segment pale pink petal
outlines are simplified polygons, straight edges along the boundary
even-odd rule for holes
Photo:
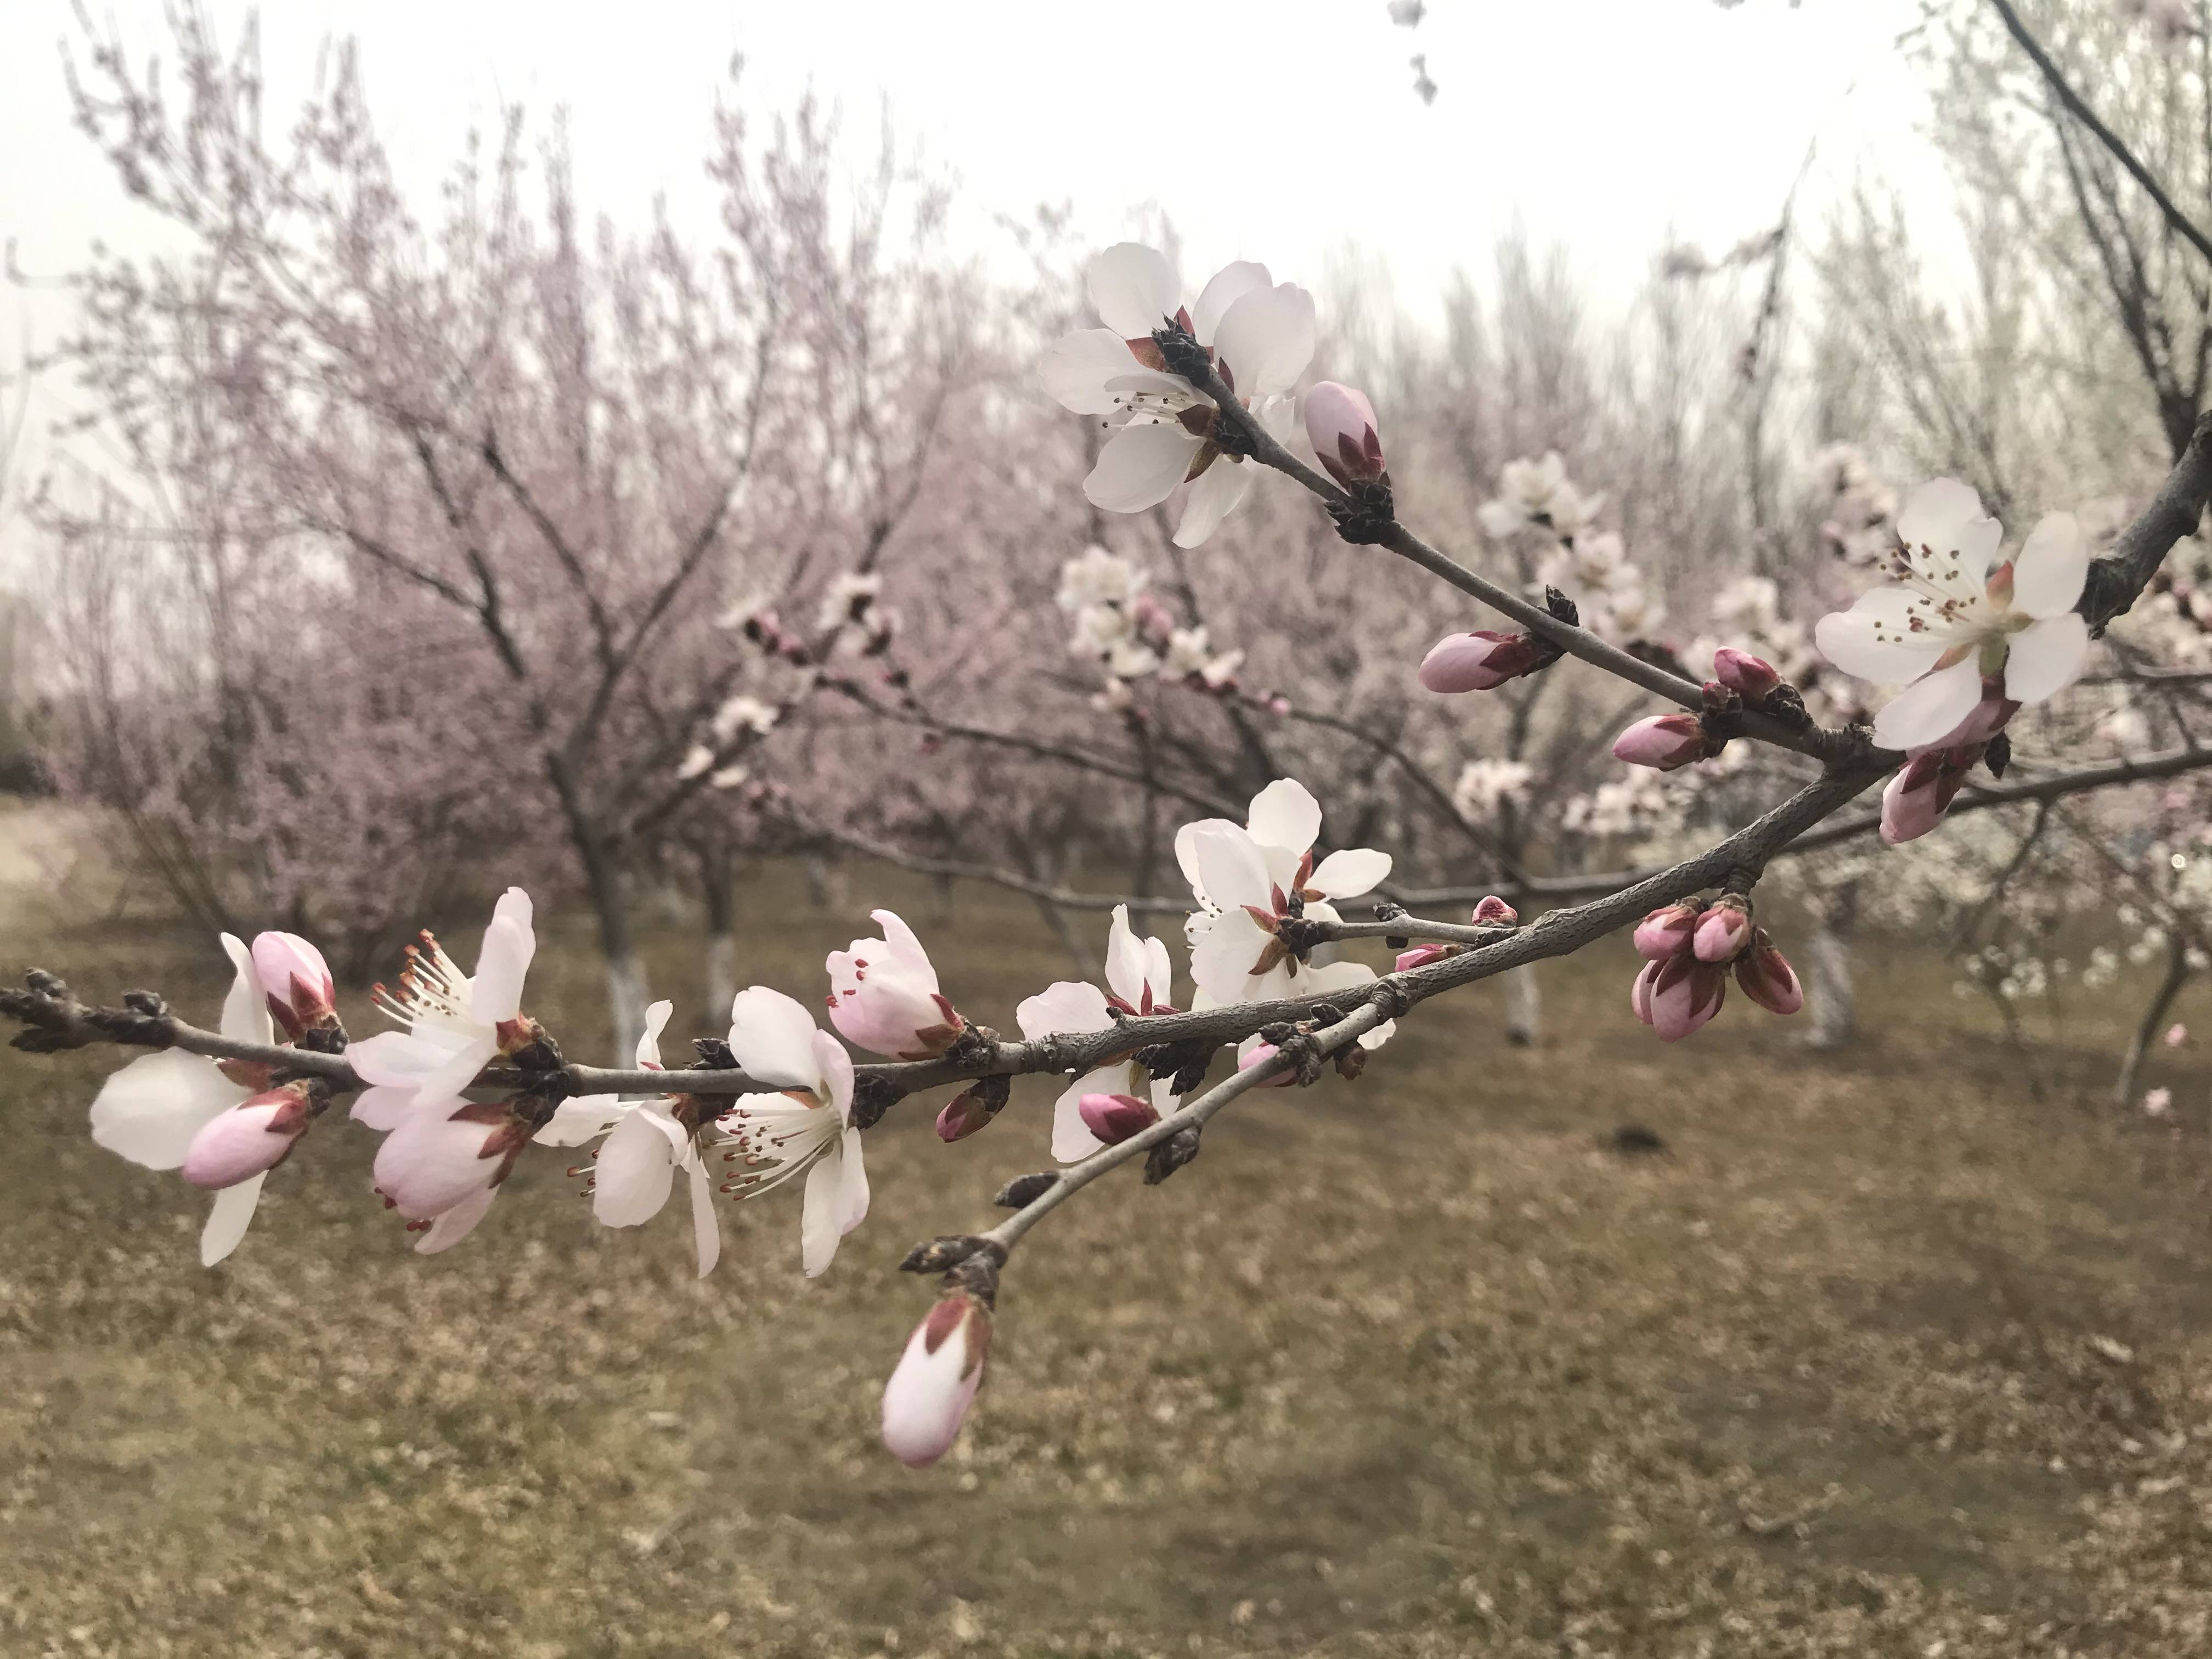
[[[141,1056],[107,1077],[90,1109],[91,1134],[96,1144],[148,1169],[170,1170],[180,1167],[196,1135],[207,1122],[250,1097],[252,1091],[231,1083],[210,1060],[174,1049],[163,1049]]]
[[[1206,896],[1196,860],[1196,845],[1201,834],[1221,829],[1241,830],[1243,827],[1230,820],[1216,818],[1185,824],[1177,830],[1174,844],[1178,866],[1194,897],[1203,900]]]
[[[639,1068],[659,1069],[663,1064],[659,1041],[672,1013],[672,1002],[664,1000],[651,1003],[646,1012],[646,1027],[640,1037],[635,1048],[635,1063]]]
[[[1132,1067],[1127,1062],[1094,1068],[1080,1076],[1055,1100],[1050,1155],[1064,1163],[1076,1162],[1101,1148],[1102,1145],[1080,1116],[1079,1103],[1084,1095],[1123,1093],[1128,1089]]]
[[[832,1262],[843,1233],[842,1142],[833,1142],[831,1149],[818,1158],[808,1171],[802,1205],[802,1268],[806,1277],[818,1277]]]
[[[235,970],[233,984],[226,996],[218,1026],[220,1035],[234,1041],[267,1044],[274,1042],[274,1023],[267,1006],[266,994],[255,969],[249,947],[237,937],[227,933],[219,935]]]
[[[1922,484],[1909,495],[1896,522],[1899,538],[1908,550],[1916,550],[1924,546],[1938,555],[1957,553],[1960,572],[1968,584],[1978,587],[1984,579],[2002,535],[2000,524],[1984,514],[1977,491],[1957,479],[1941,478]]]
[[[1229,827],[1203,830],[1194,839],[1194,851],[1200,877],[1200,889],[1211,903],[1234,911],[1248,906],[1272,911],[1271,880],[1262,848],[1245,831]]]
[[[1289,392],[1310,365],[1316,344],[1316,306],[1311,294],[1293,283],[1248,291],[1226,308],[1219,321],[1212,342],[1218,363],[1225,364],[1238,397],[1248,399]]]
[[[606,1096],[585,1096],[562,1101],[550,1118],[532,1138],[535,1144],[556,1146],[580,1146],[607,1132],[637,1107],[636,1103],[619,1101]],[[368,1127],[387,1130],[396,1127],[396,1121],[370,1123]],[[412,1103],[411,1093],[401,1096],[402,1109]],[[357,1120],[366,1121],[357,1103],[354,1115]],[[398,1093],[388,1091],[374,1092]]]
[[[676,1158],[680,1154],[668,1131],[681,1129],[652,1110],[640,1109],[626,1115],[606,1137],[593,1166],[593,1214],[604,1224],[617,1227],[637,1226],[658,1213],[671,1195]]]
[[[841,1121],[849,1122],[855,1075],[853,1060],[846,1049],[829,1033],[817,1031],[814,1042],[818,1075],[828,1091],[830,1109],[836,1112]]]
[[[254,1216],[266,1174],[255,1176],[217,1191],[200,1237],[200,1258],[204,1267],[213,1267],[228,1256],[242,1240]]]
[[[2090,560],[2088,544],[2074,514],[2062,512],[2047,514],[2033,528],[2014,562],[2012,606],[2038,619],[2057,617],[2073,611],[2080,599]]]
[[[1172,319],[1180,307],[1180,283],[1173,269],[1158,252],[1140,243],[1123,242],[1103,250],[1091,261],[1085,274],[1090,301],[1107,327],[1130,339],[1147,336]]]
[[[1393,864],[1392,855],[1370,848],[1348,848],[1332,853],[1315,868],[1306,885],[1330,898],[1352,898],[1367,893],[1389,878]]]
[[[1175,423],[1146,423],[1124,426],[1106,443],[1083,487],[1086,499],[1103,510],[1127,513],[1142,511],[1161,503],[1182,483],[1203,441]]]
[[[1875,740],[1886,748],[1906,750],[1936,742],[1954,729],[1982,701],[1982,678],[1977,659],[1971,658],[1923,677],[1887,704],[1877,716],[1874,727]]]
[[[1089,982],[1058,981],[1022,1002],[1017,1009],[1017,1023],[1025,1038],[1034,1039],[1057,1032],[1090,1032],[1107,1030],[1113,1022],[1105,994]]]
[[[1253,841],[1290,851],[1295,858],[1303,855],[1319,836],[1322,818],[1322,808],[1311,793],[1296,779],[1282,778],[1266,786],[1249,802],[1247,830]]]
[[[473,1231],[488,1212],[500,1189],[489,1185],[466,1196],[453,1206],[439,1214],[415,1246],[416,1253],[425,1255],[438,1254],[459,1243]]]
[[[1220,319],[1229,307],[1249,293],[1273,287],[1271,273],[1264,264],[1239,260],[1224,266],[1205,286],[1191,310],[1195,338],[1202,344],[1212,344]]]
[[[1175,545],[1189,550],[1201,545],[1241,502],[1253,483],[1255,468],[1224,457],[1218,457],[1190,486],[1173,539]]]
[[[713,1183],[702,1163],[694,1158],[688,1166],[695,1245],[698,1263],[698,1277],[704,1278],[711,1273],[719,1261],[721,1243]]]
[[[838,1195],[841,1233],[849,1234],[865,1220],[870,1204],[870,1189],[866,1170],[861,1130],[850,1127],[844,1130],[841,1153],[838,1158],[840,1177]]]
[[[1044,390],[1073,413],[1106,416],[1116,409],[1118,402],[1107,383],[1137,366],[1124,337],[1109,329],[1083,330],[1065,337],[1047,355],[1039,366],[1038,379]]]
[[[2068,611],[2039,621],[2011,637],[2005,668],[2005,695],[2010,699],[2025,704],[2045,700],[2073,683],[2081,671],[2092,644],[2086,620],[2076,612]]]
[[[1141,1008],[1146,989],[1146,951],[1130,927],[1127,906],[1117,905],[1113,908],[1104,969],[1109,991],[1133,1008]]]
[[[816,1054],[818,1029],[812,1013],[793,998],[771,988],[755,985],[738,993],[732,1002],[728,1043],[738,1067],[757,1082],[776,1088],[813,1089],[821,1079]]]
[[[497,915],[487,928],[471,986],[471,1009],[474,1018],[490,1026],[518,1017],[526,975],[534,952],[534,935],[527,922],[519,922],[511,915]]]
[[[1847,673],[1880,684],[1899,684],[1919,677],[1943,653],[1948,643],[1944,638],[1910,629],[1907,611],[1914,596],[1902,586],[1883,586],[1863,594],[1850,611],[1824,615],[1814,626],[1815,642],[1829,661]]]

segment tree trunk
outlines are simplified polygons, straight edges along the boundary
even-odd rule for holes
[[[829,908],[834,898],[830,865],[819,853],[807,853],[803,859],[804,872],[811,905],[817,909]]]
[[[2139,1024],[2115,1084],[2114,1104],[2124,1110],[2134,1102],[2142,1068],[2176,997],[2190,976],[2187,943],[2177,934],[2170,938],[2167,971]]]
[[[1534,1046],[1540,1039],[1541,1011],[1540,988],[1534,963],[1524,963],[1505,971],[1506,1028],[1509,1041],[1517,1046]]]
[[[702,855],[702,889],[707,933],[704,962],[704,985],[708,1024],[712,1028],[727,1022],[737,990],[737,953],[734,881],[731,860],[726,853],[717,848]]]
[[[1824,918],[1808,939],[1805,955],[1812,1024],[1807,1038],[1809,1046],[1818,1050],[1832,1050],[1846,1046],[1854,1036],[1855,1024],[1850,945],[1840,923]]]
[[[616,1054],[626,1064],[644,1031],[648,994],[644,965],[635,942],[626,873],[603,846],[587,846],[582,848],[588,884],[598,922],[606,975]]]

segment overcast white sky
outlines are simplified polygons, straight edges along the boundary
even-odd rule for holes
[[[1061,199],[1108,240],[1147,202],[1164,207],[1183,231],[1194,276],[1233,256],[1264,258],[1281,277],[1319,278],[1329,250],[1346,245],[1389,269],[1401,300],[1418,307],[1455,264],[1485,268],[1493,239],[1518,222],[1540,241],[1565,244],[1601,293],[1626,294],[1669,231],[1718,249],[1770,222],[1810,139],[1821,139],[1815,201],[1866,167],[1927,186],[1934,174],[1911,138],[1919,99],[1893,43],[1917,12],[1914,0],[1753,0],[1726,11],[1707,0],[1434,0],[1418,28],[1393,27],[1382,0],[719,0],[562,5],[550,0],[266,0],[262,44],[276,111],[304,83],[322,36],[358,36],[372,107],[410,184],[431,182],[467,125],[507,99],[568,106],[580,181],[592,204],[622,215],[664,188],[681,210],[711,200],[699,173],[709,112],[732,52],[744,52],[756,94],[779,101],[810,84],[865,122],[887,97],[896,121],[959,177],[971,217]],[[58,51],[75,29],[68,0],[0,0],[0,224],[27,272],[55,275],[80,262],[94,236],[125,249],[147,246],[148,232],[68,118]],[[25,323],[43,340],[64,320],[58,297],[0,289],[0,363],[10,362]],[[161,41],[161,0],[106,0],[105,9],[149,50]],[[1412,93],[1411,54],[1425,52],[1440,94],[1425,106]],[[228,28],[246,14],[240,0],[206,0]]]

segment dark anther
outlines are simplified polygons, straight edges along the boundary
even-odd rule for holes
[[[2008,732],[2001,731],[1989,740],[1984,749],[1983,759],[1993,778],[2002,779],[2012,760],[2012,746]]]
[[[996,1206],[1011,1209],[1023,1209],[1051,1188],[1058,1179],[1057,1172],[1042,1171],[1017,1176],[1004,1185],[991,1200]]]
[[[854,1127],[863,1129],[872,1127],[908,1091],[903,1086],[877,1075],[856,1079],[850,1120]]]
[[[1152,1147],[1147,1156],[1144,1180],[1146,1185],[1158,1185],[1197,1157],[1200,1150],[1200,1130],[1196,1125],[1187,1125]]]
[[[1395,526],[1394,497],[1387,478],[1380,478],[1352,485],[1344,498],[1326,500],[1324,504],[1342,540],[1355,545],[1379,544],[1386,540]]]

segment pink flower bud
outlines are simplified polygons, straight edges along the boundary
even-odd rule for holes
[[[940,993],[937,974],[927,952],[909,927],[893,912],[880,908],[871,915],[885,931],[883,938],[854,940],[847,951],[830,953],[825,964],[832,984],[828,1003],[832,1024],[839,1032],[859,1047],[900,1060],[939,1058],[947,1051],[965,1026],[963,1018]]]
[[[1648,996],[1653,1028],[1664,1042],[1680,1041],[1701,1029],[1717,1014],[1724,1000],[1728,974],[1723,967],[1697,961],[1692,956],[1677,956],[1657,966]]]
[[[1781,677],[1772,665],[1763,659],[1732,647],[1723,647],[1715,652],[1714,665],[1715,679],[1721,684],[1739,694],[1747,704],[1759,705],[1782,684]]]
[[[1453,953],[1450,945],[1440,943],[1425,943],[1398,954],[1395,960],[1394,971],[1403,972],[1446,957]]]
[[[1632,937],[1636,950],[1650,962],[1661,962],[1691,949],[1701,910],[1697,905],[1680,902],[1650,912],[1639,924]]]
[[[1112,1145],[1129,1139],[1158,1121],[1159,1114],[1150,1103],[1126,1094],[1092,1093],[1083,1096],[1079,1102],[1079,1112],[1085,1124],[1103,1144]]]
[[[1175,618],[1154,596],[1148,592],[1138,595],[1132,608],[1132,618],[1138,631],[1157,646],[1165,644],[1175,632]]]
[[[941,1139],[948,1143],[956,1142],[978,1132],[990,1123],[995,1115],[978,1097],[979,1091],[969,1089],[962,1091],[945,1105],[936,1120],[936,1130]]]
[[[1477,926],[1492,925],[1510,926],[1518,923],[1517,910],[1501,897],[1494,894],[1485,896],[1476,906],[1471,915],[1471,921]]]
[[[1306,432],[1322,465],[1346,489],[1381,477],[1386,471],[1376,418],[1370,402],[1361,392],[1330,380],[1315,385],[1305,395],[1304,409]]]
[[[1698,921],[1693,936],[1693,952],[1701,962],[1723,964],[1734,959],[1747,943],[1752,927],[1750,908],[1737,895],[1724,895],[1706,909]]]
[[[992,1331],[991,1314],[981,1301],[965,1291],[955,1291],[941,1298],[911,1336],[884,1391],[881,1435],[887,1449],[908,1468],[927,1468],[940,1459],[957,1437],[982,1379]]]
[[[410,1221],[430,1220],[481,1196],[503,1181],[530,1133],[503,1105],[430,1102],[420,1103],[380,1145],[372,1169],[376,1190]]]
[[[1946,783],[1948,750],[1929,750],[1912,757],[1890,781],[1883,793],[1879,833],[1886,844],[1896,846],[1926,835],[1938,825],[1959,784],[1955,781]]]
[[[334,1012],[335,986],[323,956],[314,945],[296,935],[274,931],[258,933],[250,948],[255,975],[262,988],[270,1014],[295,1042],[307,1030],[327,1022]]]
[[[1262,1065],[1273,1059],[1279,1051],[1275,1045],[1256,1041],[1249,1048],[1240,1053],[1237,1064],[1240,1071]],[[1259,1086],[1289,1086],[1296,1081],[1296,1076],[1294,1069],[1286,1068],[1264,1079]]]
[[[1655,1024],[1650,1000],[1651,991],[1662,963],[1657,961],[1647,961],[1643,965],[1632,986],[1632,1009],[1640,1022],[1648,1027]]]
[[[1795,971],[1763,927],[1753,929],[1750,946],[1735,960],[1735,971],[1738,985],[1753,1000],[1777,1015],[1791,1015],[1802,1010],[1804,1000],[1802,986]]]
[[[1626,763],[1669,772],[1707,757],[1705,735],[1698,716],[1684,711],[1642,719],[1622,732],[1613,745],[1613,757]]]
[[[217,1115],[201,1127],[190,1143],[180,1171],[185,1181],[205,1190],[228,1188],[272,1169],[288,1156],[311,1122],[301,1085],[264,1092]]]
[[[1494,689],[1530,671],[1543,659],[1543,653],[1528,635],[1478,630],[1446,636],[1430,650],[1417,672],[1420,684],[1430,691],[1450,693]]]

